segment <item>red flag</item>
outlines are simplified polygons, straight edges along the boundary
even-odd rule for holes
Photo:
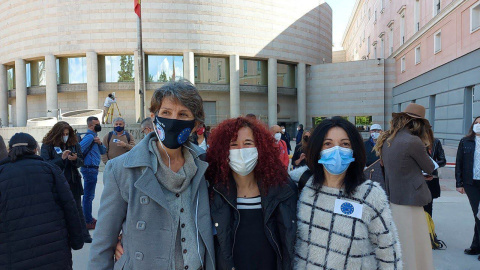
[[[137,14],[140,19],[141,17],[141,0],[134,0],[134,10],[136,14]]]

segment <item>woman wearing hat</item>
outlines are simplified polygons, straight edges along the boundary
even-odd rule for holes
[[[403,256],[404,269],[415,270],[427,270],[434,269],[433,264],[432,252],[428,228],[423,207],[433,200],[425,180],[432,180],[431,176],[436,166],[429,156],[426,149],[431,143],[429,134],[430,124],[425,118],[425,107],[412,103],[401,113],[393,113],[390,128],[378,139],[375,149],[382,161],[385,169],[385,189],[389,196],[393,219],[397,227]],[[424,172],[429,176],[424,176]]]
[[[67,182],[59,168],[36,155],[37,149],[37,143],[33,137],[26,133],[17,133],[10,140],[8,157],[0,162],[0,269],[72,269],[72,259],[71,248],[76,250],[83,248],[84,240],[82,234],[82,227],[74,199]]]

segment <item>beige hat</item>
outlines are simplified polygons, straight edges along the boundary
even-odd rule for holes
[[[422,106],[418,104],[412,103],[410,103],[404,110],[403,112],[399,113],[392,113],[392,116],[396,117],[394,116],[401,114],[406,114],[414,118],[417,118],[429,121],[425,118],[425,114],[426,112],[425,107]]]

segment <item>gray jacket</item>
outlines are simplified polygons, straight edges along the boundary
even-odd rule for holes
[[[151,133],[127,153],[111,160],[107,163],[104,175],[104,190],[102,195],[98,218],[91,248],[88,269],[94,270],[111,269],[133,269],[137,270],[168,269],[175,257],[175,240],[177,229],[174,225],[168,202],[155,175],[158,164],[156,156],[149,149],[149,141],[155,134]],[[204,174],[209,165],[197,157],[205,152],[197,146],[188,144],[198,169],[191,183],[193,191],[198,185],[198,192],[191,197],[192,209],[198,209],[197,217],[193,217],[198,223],[199,236],[205,245],[206,249],[204,261],[205,269],[214,270],[215,264],[212,226],[210,214],[207,184]],[[113,256],[120,232],[124,233],[122,240],[124,253],[120,260],[114,264]],[[192,247],[191,251],[196,252],[198,247]],[[197,195],[199,198],[197,207]]]
[[[382,159],[385,171],[385,188],[391,203],[401,205],[420,206],[424,206],[432,201],[432,197],[424,177],[422,174],[422,170],[430,175],[434,170],[434,165],[427,152],[424,144],[419,137],[414,135],[407,129],[403,129],[397,133],[394,139],[390,141],[386,141],[383,145],[382,150]]]

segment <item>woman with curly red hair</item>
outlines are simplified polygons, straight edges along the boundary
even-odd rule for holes
[[[293,249],[296,235],[296,211],[298,195],[296,186],[289,178],[279,158],[278,149],[274,147],[274,140],[267,129],[262,124],[242,117],[223,121],[213,132],[210,137],[210,146],[207,153],[207,160],[209,164],[206,174],[207,179],[211,182],[211,216],[216,230],[215,235],[215,249],[217,265],[217,269],[292,269],[292,262],[294,255]]]

